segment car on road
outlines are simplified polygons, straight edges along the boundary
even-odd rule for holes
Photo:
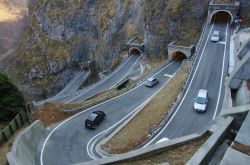
[[[194,100],[194,110],[198,112],[205,112],[207,108],[208,102],[208,91],[205,89],[199,89],[198,95],[197,96]]]
[[[145,83],[145,86],[149,87],[153,87],[154,86],[158,83],[159,83],[159,80],[153,77],[151,77],[147,79]]]
[[[88,115],[88,117],[85,121],[85,127],[91,129],[96,129],[99,125],[104,119],[106,115],[103,111],[96,111],[92,112],[92,113]]]
[[[218,42],[220,39],[220,31],[216,30],[214,31],[213,32],[211,37],[211,41],[214,42]]]

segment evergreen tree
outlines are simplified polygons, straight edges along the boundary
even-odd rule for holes
[[[20,110],[25,109],[25,102],[23,97],[21,93],[17,88],[11,81],[7,76],[2,73],[0,73],[0,120],[4,121],[8,121],[13,119],[20,111]]]

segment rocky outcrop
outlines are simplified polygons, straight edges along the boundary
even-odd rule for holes
[[[17,49],[15,58],[11,60],[8,71],[17,82],[25,82],[27,89],[35,91],[29,91],[29,98],[34,98],[34,96],[50,96],[58,92],[70,81],[70,75],[74,75],[79,70],[81,63],[91,60],[95,61],[95,69],[98,71],[109,69],[113,59],[120,51],[124,49],[124,45],[127,41],[137,35],[144,40],[145,46],[145,53],[147,57],[156,58],[167,56],[167,44],[176,39],[181,40],[181,44],[195,44],[202,29],[202,26],[206,19],[207,9],[209,0],[195,0],[191,1],[185,0],[160,0],[156,1],[148,0],[111,0],[107,1],[95,0],[80,0],[76,1],[58,0],[31,0],[29,4],[29,14],[30,16],[27,29]],[[27,87],[32,86],[32,88]]]

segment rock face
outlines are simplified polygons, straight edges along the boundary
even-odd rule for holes
[[[148,0],[55,0],[33,0],[29,2],[29,19],[27,27],[22,39],[18,46],[15,58],[12,59],[7,70],[12,78],[19,82],[24,82],[28,95],[29,99],[39,99],[53,95],[65,86],[80,67],[80,63],[90,60],[94,60],[97,71],[105,70],[109,68],[113,59],[120,51],[124,49],[124,44],[130,39],[135,36],[140,36],[146,44],[145,51],[146,57],[157,58],[167,56],[167,44],[176,39],[181,40],[183,44],[195,44],[198,38],[207,14],[208,0],[160,0],[156,1]]]

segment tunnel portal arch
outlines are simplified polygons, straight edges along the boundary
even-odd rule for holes
[[[210,23],[212,24],[214,22],[215,16],[219,14],[223,14],[227,15],[230,19],[230,24],[234,23],[233,22],[233,18],[234,19],[233,15],[230,11],[226,10],[217,10],[213,12],[210,17]]]
[[[187,55],[183,52],[179,51],[176,51],[171,54],[171,59],[175,61],[182,61],[186,59],[187,59]]]
[[[141,50],[135,47],[133,47],[129,49],[129,55],[140,55],[138,56],[142,55],[142,54]]]

